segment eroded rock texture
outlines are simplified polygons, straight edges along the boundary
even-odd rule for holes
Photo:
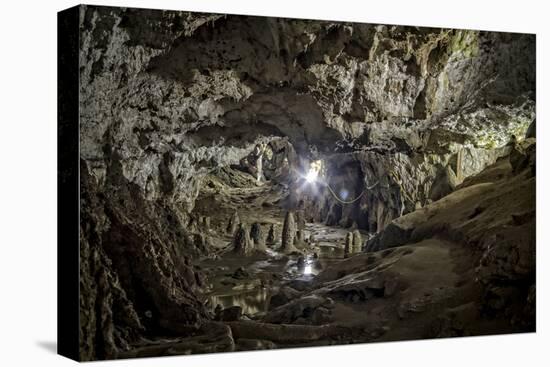
[[[291,191],[287,197],[270,201],[291,211],[300,207],[306,219],[379,234],[369,246],[387,247],[387,239],[405,244],[412,236],[394,219],[421,209],[447,196],[462,183],[509,153],[517,174],[530,165],[529,148],[517,145],[535,119],[535,39],[532,35],[271,18],[87,6],[82,6],[80,14],[81,248],[81,356],[83,360],[133,355],[128,351],[145,336],[174,334],[192,339],[190,344],[148,348],[146,354],[234,350],[233,332],[238,335],[237,349],[247,345],[271,345],[272,339],[249,336],[255,326],[236,324],[230,329],[214,322],[196,292],[205,286],[203,273],[192,260],[214,255],[209,227],[227,229],[247,254],[251,245],[247,227],[240,228],[235,216],[226,228],[231,213],[210,213],[207,225],[194,212],[201,191],[218,190],[220,184],[213,175],[249,192],[264,179]],[[511,263],[504,259],[516,244],[508,241],[506,249],[491,245],[507,239],[496,236],[483,239],[483,265],[477,270],[488,279],[507,279],[511,273],[533,288],[521,289],[521,297],[535,298],[529,256]],[[320,184],[315,195],[296,195],[298,177],[312,159],[324,160],[324,178],[343,201],[360,198],[346,206]],[[256,146],[264,147],[261,181],[231,173],[227,168],[245,170]],[[329,301],[315,298],[308,299],[315,307],[318,324],[330,319]],[[512,297],[513,291],[492,283],[484,289],[499,300]],[[377,297],[395,286],[388,277],[386,286],[367,284],[368,297]],[[337,328],[311,329],[303,335],[305,340],[342,331]],[[267,327],[286,344],[293,338],[287,328]],[[283,228],[281,245],[293,247],[294,223],[291,229]],[[511,214],[519,226],[527,226],[523,212]],[[345,288],[322,291],[323,296],[347,293]],[[267,245],[277,241],[271,223],[269,229]],[[210,333],[216,333],[217,346],[208,343]],[[492,309],[507,310],[496,301]],[[295,315],[285,311],[291,321]]]

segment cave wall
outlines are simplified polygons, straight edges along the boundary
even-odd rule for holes
[[[316,145],[323,153],[337,149],[375,149],[384,153],[447,149],[453,143],[492,149],[505,145],[512,135],[523,136],[534,115],[534,36],[517,34],[283,19],[83,6],[81,10],[81,154],[98,177],[104,176],[110,152],[106,152],[106,145],[120,155],[124,175],[143,189],[150,200],[166,195],[160,190],[163,165],[174,178],[173,200],[191,209],[205,168],[233,164],[248,153],[258,136],[287,135],[299,153],[307,154],[309,145]]]

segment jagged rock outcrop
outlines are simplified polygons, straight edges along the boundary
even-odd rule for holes
[[[81,239],[80,278],[81,360],[116,358],[130,348],[128,344],[137,341],[137,336],[144,332],[157,332],[161,330],[180,333],[186,335],[200,328],[207,315],[203,305],[195,296],[194,291],[203,284],[200,272],[189,263],[189,256],[206,250],[185,241],[186,234],[181,221],[170,207],[148,201],[139,194],[139,190],[124,182],[124,178],[116,174],[117,170],[111,170],[105,191],[100,191],[96,179],[90,172],[85,161],[81,161]]]

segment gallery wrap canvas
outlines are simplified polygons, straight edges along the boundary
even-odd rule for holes
[[[533,332],[536,324],[535,234],[536,140],[535,34],[378,24],[81,5],[58,12],[58,352],[79,361],[258,350]]]

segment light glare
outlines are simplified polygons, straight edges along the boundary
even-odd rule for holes
[[[310,168],[305,178],[307,182],[312,183],[316,181],[318,176],[318,172],[315,169],[311,168]]]

